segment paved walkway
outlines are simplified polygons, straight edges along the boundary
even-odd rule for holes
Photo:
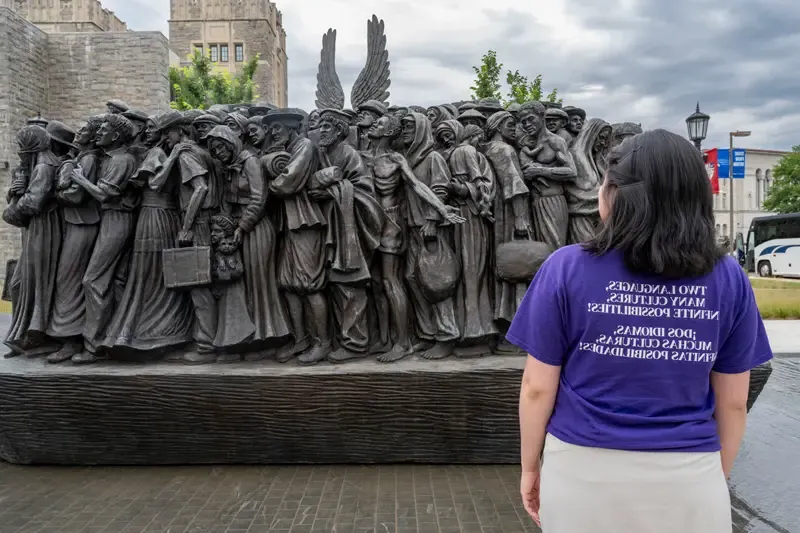
[[[800,320],[766,320],[765,325],[773,352],[776,354],[791,354],[800,355]]]

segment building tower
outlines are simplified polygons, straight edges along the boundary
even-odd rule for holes
[[[171,12],[169,26],[170,47],[181,59],[182,65],[188,64],[188,58],[196,50],[211,54],[211,58],[221,67],[237,73],[247,59],[259,54],[259,65],[254,78],[261,100],[283,108],[288,105],[288,93],[286,35],[282,25],[282,15],[270,0],[171,0]]]

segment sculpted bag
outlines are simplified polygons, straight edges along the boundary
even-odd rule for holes
[[[517,240],[500,244],[496,251],[496,271],[498,278],[504,281],[515,283],[530,282],[543,263],[553,251],[548,244],[542,242],[527,240]]]
[[[420,253],[416,267],[417,279],[426,298],[432,303],[438,303],[453,295],[458,284],[461,267],[457,257],[452,249],[440,235],[435,241],[425,243]]]

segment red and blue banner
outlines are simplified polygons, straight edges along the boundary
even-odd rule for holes
[[[715,149],[704,150],[704,158],[708,175],[714,195],[719,193],[719,150],[715,148]]]

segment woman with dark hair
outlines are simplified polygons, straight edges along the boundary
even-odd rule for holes
[[[688,141],[662,129],[630,137],[611,153],[598,200],[602,225],[597,235],[585,244],[566,246],[551,255],[536,275],[506,338],[529,353],[520,393],[521,459],[521,493],[526,511],[549,533],[595,532],[600,533],[731,533],[730,499],[726,483],[744,433],[750,370],[773,357],[747,276],[733,259],[725,256],[716,244],[711,190],[701,157]]]

